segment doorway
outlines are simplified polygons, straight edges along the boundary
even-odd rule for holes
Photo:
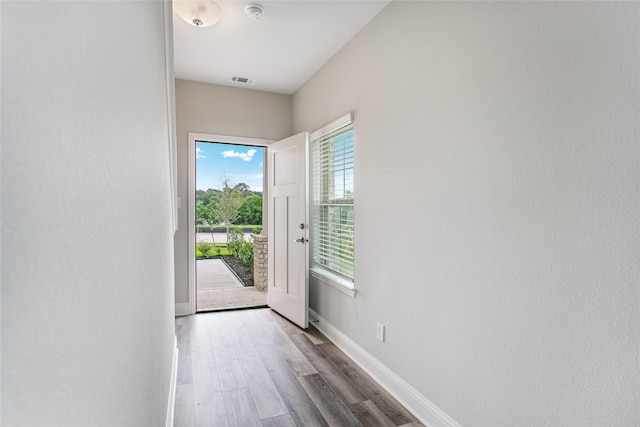
[[[190,158],[189,203],[189,260],[190,300],[192,304],[192,312],[197,312],[261,306],[267,306],[267,291],[256,288],[253,279],[253,251],[254,237],[267,232],[263,227],[266,223],[265,195],[266,191],[264,180],[266,145],[272,141],[226,136],[189,133]]]

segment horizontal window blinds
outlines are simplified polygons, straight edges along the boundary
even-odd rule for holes
[[[346,277],[353,278],[354,258],[353,234],[354,230],[354,148],[353,125],[350,123],[323,135],[317,135],[312,141],[312,247],[313,261],[316,266],[321,266]]]

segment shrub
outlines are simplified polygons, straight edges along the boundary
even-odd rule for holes
[[[254,246],[252,242],[248,242],[244,240],[244,231],[239,227],[235,227],[229,231],[228,239],[229,241],[227,247],[231,254],[242,261],[245,266],[247,266],[253,273],[253,250]]]
[[[218,254],[222,256],[229,255],[234,255],[225,247],[218,247],[217,249],[219,253]]]
[[[196,245],[196,256],[206,256],[204,257],[214,256],[213,252],[217,249],[212,243],[206,242],[197,242]],[[198,252],[200,252],[200,255],[198,255]]]
[[[251,272],[253,272],[254,250],[254,246],[252,242],[241,241],[242,242],[239,248],[236,256],[242,261],[244,265],[248,267]]]
[[[244,233],[241,228],[236,226],[229,230],[228,237],[228,242],[227,247],[237,258],[237,253],[239,250],[241,245],[244,240]]]
[[[260,234],[262,230],[262,226],[257,226],[253,228],[253,233],[257,235],[259,235]]]

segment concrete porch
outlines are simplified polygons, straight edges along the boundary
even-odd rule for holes
[[[254,286],[246,287],[238,280],[230,269],[219,259],[204,259],[196,261],[196,291],[197,295],[196,300],[196,311],[205,311],[267,305],[267,291],[258,291]]]

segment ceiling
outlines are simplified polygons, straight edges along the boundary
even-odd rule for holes
[[[217,1],[223,11],[222,19],[212,27],[199,28],[186,23],[174,10],[174,49],[176,78],[285,94],[292,94],[299,88],[381,10],[388,4],[390,0],[359,0],[355,1],[333,0],[316,1],[306,0],[265,0],[249,1],[232,0],[228,1]],[[250,20],[243,9],[252,2],[262,5],[264,12],[260,20]],[[256,80],[252,85],[230,82],[232,75]]]

